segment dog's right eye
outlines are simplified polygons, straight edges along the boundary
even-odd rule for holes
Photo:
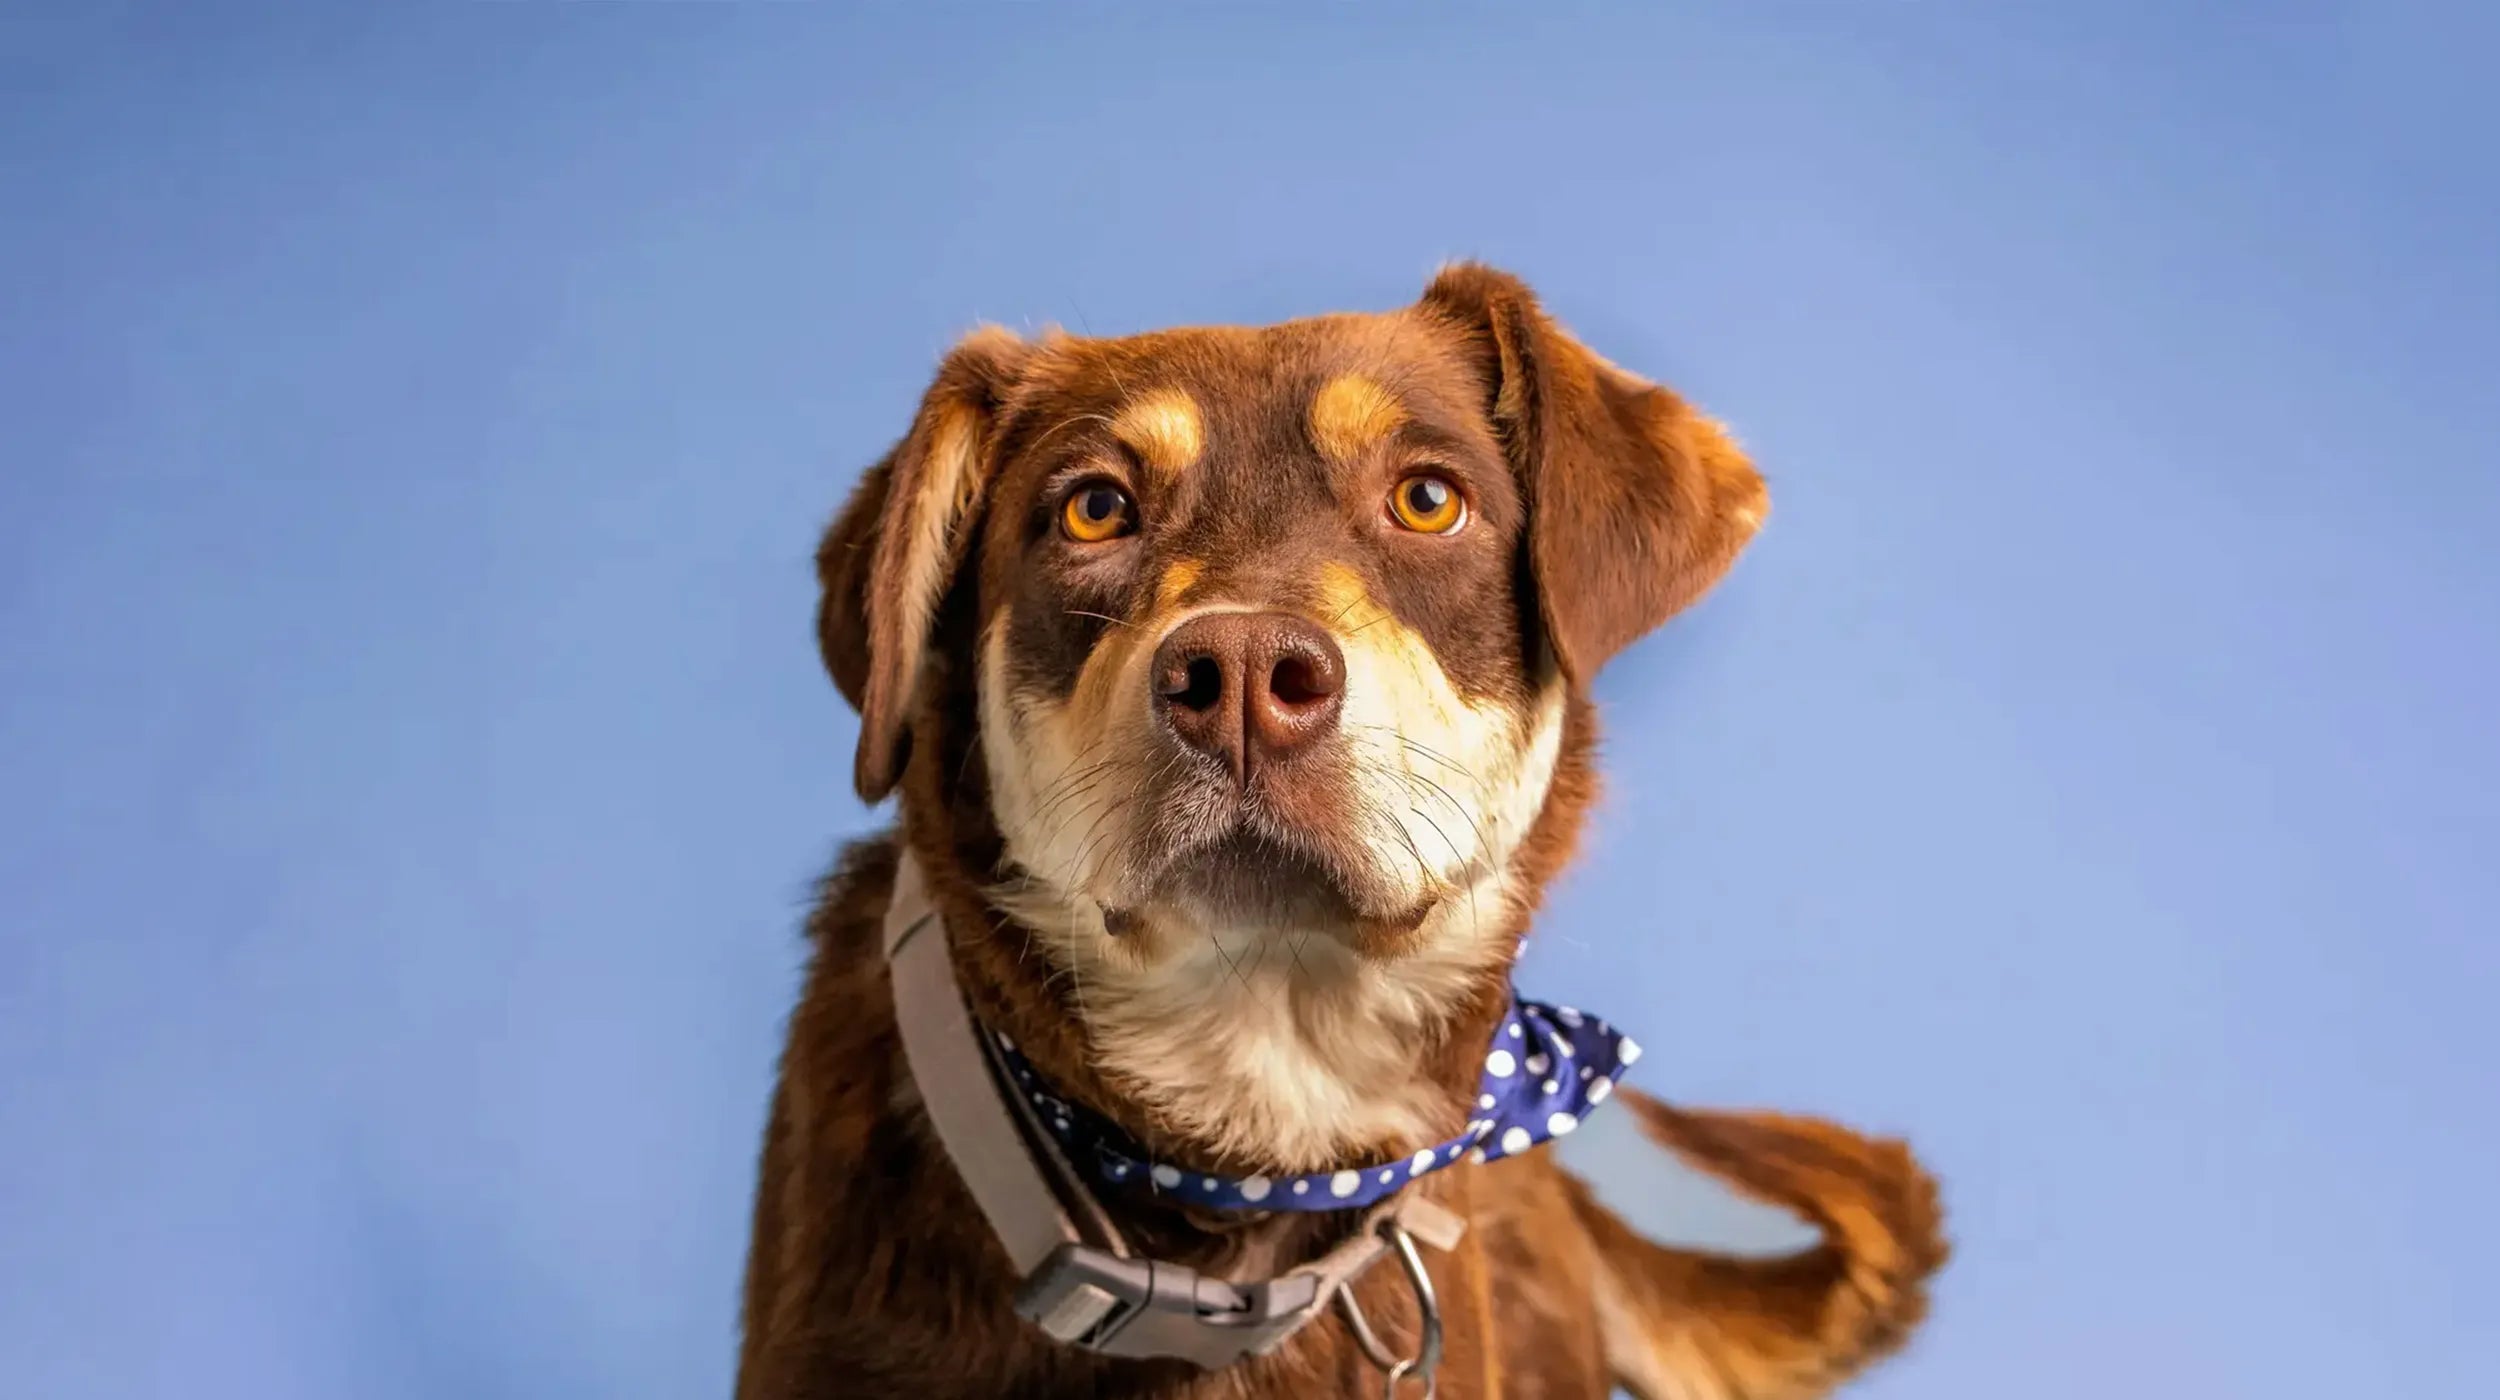
[[[1073,541],[1087,544],[1104,542],[1130,532],[1135,527],[1135,505],[1126,491],[1111,482],[1096,481],[1081,485],[1068,496],[1060,515],[1061,529]]]

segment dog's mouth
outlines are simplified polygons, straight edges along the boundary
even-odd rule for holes
[[[1336,832],[1286,818],[1256,789],[1248,793],[1174,792],[1139,835],[1132,887],[1141,906],[1167,905],[1201,923],[1249,932],[1330,934],[1367,953],[1388,953],[1411,939],[1440,900],[1437,890],[1416,901],[1370,872],[1355,842]],[[1108,909],[1105,924],[1115,931],[1140,916],[1137,909]]]
[[[1251,916],[1250,922],[1290,924],[1304,927],[1348,923],[1359,917],[1349,880],[1321,857],[1243,827],[1168,859],[1152,889],[1158,898],[1198,903]]]

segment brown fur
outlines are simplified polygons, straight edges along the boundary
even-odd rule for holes
[[[1238,1172],[1303,1169],[1197,1112],[1211,1104],[1112,1055],[1105,1006],[1084,1001],[1083,956],[1129,959],[1151,974],[1163,902],[1113,912],[1072,887],[1011,911],[1012,850],[1032,837],[999,810],[1002,753],[985,741],[985,637],[1025,705],[1062,706],[1105,674],[1098,658],[1207,597],[1311,615],[1350,589],[1454,704],[1524,744],[1544,695],[1562,696],[1551,768],[1516,839],[1479,845],[1465,922],[1430,882],[1420,923],[1386,907],[1359,837],[1326,826],[1356,769],[1327,754],[1279,777],[1272,810],[1317,851],[1329,936],[1350,971],[1279,970],[1280,986],[1324,1009],[1335,978],[1396,980],[1440,957],[1444,975],[1413,996],[1407,1093],[1423,1118],[1333,1143],[1342,1160],[1398,1159],[1464,1120],[1520,931],[1571,850],[1595,788],[1588,681],[1608,657],[1698,597],[1730,564],[1767,506],[1760,479],[1715,423],[1580,347],[1507,275],[1460,266],[1403,313],[1090,341],[981,333],[950,354],[903,443],[867,474],[820,549],[819,643],[840,690],[862,711],[857,787],[872,800],[900,786],[900,832],[855,846],[828,880],[808,930],[814,948],[765,1135],[746,1288],[741,1400],[813,1396],[1294,1397],[1378,1395],[1383,1380],[1332,1313],[1268,1356],[1205,1376],[1180,1363],[1113,1361],[1053,1344],[1012,1315],[1008,1261],[931,1135],[901,1058],[878,933],[899,842],[923,865],[972,1008],[1062,1088],[1183,1166]],[[1924,1312],[1923,1282],[1945,1257],[1931,1185],[1904,1149],[1804,1119],[1681,1112],[1625,1092],[1652,1137],[1738,1190],[1796,1211],[1824,1229],[1824,1246],[1796,1259],[1742,1262],[1642,1241],[1542,1152],[1437,1172],[1409,1186],[1460,1211],[1471,1227],[1457,1251],[1431,1258],[1450,1340],[1438,1394],[1458,1400],[1601,1397],[1618,1381],[1643,1394],[1777,1400],[1818,1395],[1897,1345]],[[1342,1214],[1209,1215],[1144,1194],[1106,1200],[1143,1247],[1205,1271],[1273,1274],[1319,1254],[1350,1226]],[[1072,552],[1048,533],[1055,492],[1083,471],[1126,479],[1155,526],[1123,544]],[[1367,502],[1418,463],[1459,480],[1476,518],[1449,539],[1424,541],[1382,529]],[[1415,1335],[1415,1304],[1394,1268],[1377,1268],[1356,1286],[1365,1311],[1399,1344]],[[1124,807],[1152,808],[1164,793],[1148,783],[1122,795]]]

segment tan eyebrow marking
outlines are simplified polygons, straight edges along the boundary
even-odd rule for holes
[[[1407,414],[1395,398],[1373,380],[1361,375],[1347,374],[1328,381],[1314,394],[1309,415],[1312,439],[1325,455],[1342,462],[1355,459],[1371,446],[1386,438],[1407,420]]]
[[[1175,472],[1197,460],[1203,451],[1204,433],[1199,407],[1189,394],[1175,387],[1149,391],[1123,408],[1112,421],[1112,433],[1157,471]]]

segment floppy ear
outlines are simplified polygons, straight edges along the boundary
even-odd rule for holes
[[[991,469],[990,452],[999,405],[1018,377],[1030,347],[1002,328],[988,327],[966,338],[945,358],[904,439],[863,477],[820,545],[816,561],[821,590],[816,621],[823,658],[838,687],[862,717],[853,783],[863,800],[874,803],[893,789],[908,755],[908,728],[937,609],[961,566]]]
[[[1546,315],[1525,285],[1510,275],[1474,263],[1444,268],[1424,294],[1423,306],[1460,330],[1489,378],[1493,422],[1525,487],[1529,507],[1528,554],[1549,642],[1566,677],[1584,688],[1607,659],[1697,599],[1724,574],[1768,513],[1768,494],[1762,479],[1722,428],[1670,391],[1626,372],[1588,350]]]

